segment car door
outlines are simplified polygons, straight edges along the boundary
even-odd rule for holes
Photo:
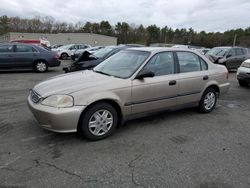
[[[195,54],[191,52],[184,52],[178,51],[180,52],[176,52],[178,63],[179,70],[177,82],[178,84],[178,93],[177,104],[179,105],[183,105],[196,102],[200,100],[200,95],[205,86],[209,80],[209,77],[208,66],[204,60],[202,58]]]
[[[236,66],[233,68],[238,68],[242,63],[245,59],[246,61],[246,55],[247,57],[246,52],[244,48],[236,48],[236,62],[234,66]]]
[[[15,51],[14,56],[15,62],[15,66],[20,68],[23,67],[32,67],[35,59],[37,59],[38,54],[39,52],[33,47],[29,45],[26,45],[19,44],[15,45]]]
[[[231,48],[231,49],[227,55],[226,54],[226,59],[225,66],[229,69],[235,68],[235,64],[237,64],[237,63],[236,49],[235,48]]]
[[[137,114],[156,111],[163,109],[169,108],[176,105],[176,102],[178,85],[176,81],[177,80],[176,69],[173,52],[162,52],[153,56],[141,71],[146,70],[152,71],[156,75],[152,78],[136,79],[132,80],[132,103],[131,101],[132,109],[132,114]]]
[[[5,45],[0,45],[0,68],[11,68],[15,66],[15,60],[13,58],[14,50],[14,46],[10,44],[3,44]]]

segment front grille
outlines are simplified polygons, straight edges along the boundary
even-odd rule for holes
[[[38,103],[41,98],[39,94],[32,90],[31,89],[31,93],[30,96],[31,94],[31,99],[34,103]]]

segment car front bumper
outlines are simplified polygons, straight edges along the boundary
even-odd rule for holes
[[[237,72],[237,78],[238,80],[242,80],[250,83],[250,68],[242,67],[240,67]]]
[[[58,108],[46,106],[39,103],[33,103],[30,96],[29,96],[27,101],[29,108],[42,128],[55,132],[65,133],[72,132],[76,132],[77,130],[78,122],[80,118],[82,112],[86,106],[76,106],[65,108]]]

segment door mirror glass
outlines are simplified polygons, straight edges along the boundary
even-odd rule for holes
[[[145,70],[141,70],[143,71],[140,71],[136,77],[136,79],[142,79],[148,77],[153,77],[156,75],[151,71]]]

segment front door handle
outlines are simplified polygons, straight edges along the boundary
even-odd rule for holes
[[[173,80],[169,82],[170,87],[172,85],[176,85],[176,80]]]
[[[203,77],[203,80],[208,80],[209,77],[207,75]]]

